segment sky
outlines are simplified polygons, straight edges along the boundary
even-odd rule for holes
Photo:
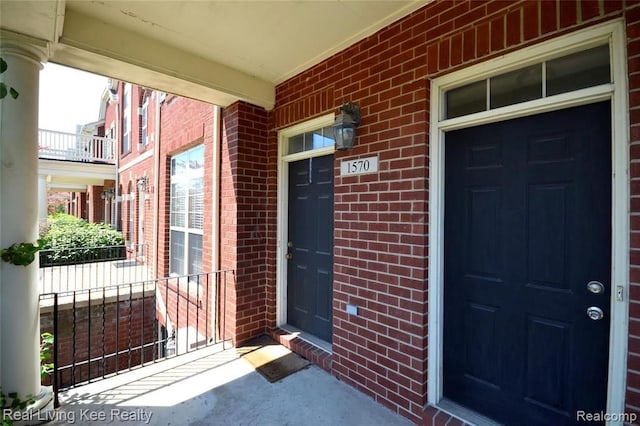
[[[108,78],[51,63],[46,63],[40,73],[39,106],[39,128],[64,132],[75,133],[77,124],[84,124],[98,121],[101,97],[107,83]]]

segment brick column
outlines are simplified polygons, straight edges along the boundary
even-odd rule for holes
[[[266,159],[268,113],[261,108],[244,103],[238,102],[225,109],[222,114],[221,172],[220,183],[220,216],[220,270],[230,269],[235,271],[233,278],[227,280],[225,322],[225,338],[232,338],[234,345],[266,331],[266,235],[267,183],[268,165]]]
[[[104,206],[105,201],[101,197],[102,192],[104,188],[103,186],[94,185],[90,185],[87,190],[87,194],[89,201],[87,208],[87,218],[88,222],[93,223],[99,223],[103,222]]]

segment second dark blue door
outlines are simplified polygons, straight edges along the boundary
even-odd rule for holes
[[[609,101],[446,133],[445,150],[445,224],[443,388],[445,397],[502,423],[514,425],[564,425],[577,423],[579,412],[598,413],[606,407],[611,282],[611,114]]]
[[[332,341],[333,251],[333,155],[296,161],[289,164],[288,237],[287,311],[287,322],[328,342]]]

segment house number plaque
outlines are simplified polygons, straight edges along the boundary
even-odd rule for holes
[[[375,173],[379,171],[378,164],[378,156],[374,156],[370,157],[352,160],[343,160],[341,163],[341,176],[359,175],[360,174]]]

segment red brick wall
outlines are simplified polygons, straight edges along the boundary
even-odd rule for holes
[[[208,342],[220,340],[222,332],[220,323],[221,315],[220,309],[225,305],[219,294],[220,283],[224,280],[224,276],[214,273],[208,273],[187,279],[186,277],[162,279],[158,283],[159,294],[163,301],[165,308],[157,314],[162,325],[167,326],[167,319],[178,333],[187,333],[186,329],[197,330],[199,339],[195,340],[195,335],[189,335],[189,344],[200,346]],[[179,341],[180,347],[176,349],[181,352],[193,349],[192,347],[187,348],[185,344],[186,338]],[[217,306],[213,304],[213,300],[217,302]]]
[[[626,22],[629,90],[630,148],[630,174],[631,212],[630,221],[631,231],[630,240],[631,244],[630,257],[630,293],[629,346],[626,409],[640,415],[640,166],[640,108],[640,8],[636,3],[634,8],[629,8],[624,14]]]
[[[146,347],[143,354],[139,349],[129,352],[126,348],[149,344],[157,340],[156,303],[154,294],[143,299],[140,295],[134,296],[130,303],[128,295],[120,297],[120,302],[108,301],[103,305],[102,300],[96,301],[89,308],[86,303],[79,302],[74,312],[72,303],[61,303],[58,315],[58,332],[56,336],[58,347],[58,365],[62,367],[72,365],[75,356],[75,373],[72,368],[66,368],[60,372],[60,386],[64,387],[90,379],[95,378],[132,367],[151,360],[157,357],[157,347],[155,355],[153,346]],[[53,334],[53,312],[51,308],[41,309],[40,319],[41,333],[48,332]],[[116,360],[116,356],[108,357],[102,362],[102,354],[115,354],[116,350],[124,352]],[[83,363],[89,359],[96,359],[90,363]]]
[[[105,220],[105,200],[102,199],[102,192],[114,187],[114,180],[105,180],[103,186],[99,185],[87,185],[87,192],[74,192],[70,193],[70,207],[69,214],[82,218],[92,223],[103,223]],[[109,214],[111,214],[111,210],[109,206]]]
[[[269,152],[267,133],[268,115],[263,109],[239,101],[224,110],[222,116],[221,175],[221,220],[220,227],[221,269],[236,270],[235,280],[229,280],[226,291],[226,336],[232,338],[235,343],[241,342],[266,331],[267,310],[266,279],[268,272],[266,254],[267,232],[273,232],[266,227],[269,208],[275,204],[272,196],[275,190],[275,185],[269,186],[269,176],[273,166],[269,165],[265,153]],[[275,304],[269,308],[272,312],[275,308]]]
[[[72,195],[71,209],[70,214],[75,216],[79,218],[87,219],[87,205],[86,201],[87,193],[85,192],[73,192]]]
[[[434,2],[278,86],[271,130],[276,130],[336,110],[344,98],[362,106],[362,122],[356,147],[352,151],[336,153],[336,161],[377,154],[380,160],[380,174],[341,178],[337,166],[335,176],[334,321],[333,366],[334,374],[394,410],[416,422],[421,421],[427,397],[427,362],[428,156],[429,78],[565,33],[609,19],[624,16],[627,22],[630,98],[632,177],[631,324],[627,403],[627,410],[640,410],[640,281],[640,206],[640,168],[634,165],[640,158],[640,61],[640,10],[636,2],[610,1],[442,1]],[[360,307],[360,316],[346,316],[345,303],[354,303]],[[275,244],[269,239],[269,257],[275,252]],[[268,299],[273,300],[275,292],[270,284]],[[270,143],[275,146],[275,132],[271,132]],[[268,326],[276,325],[270,314]],[[275,197],[274,189],[268,195]]]
[[[136,163],[131,163],[127,169],[120,173],[119,178],[119,184],[123,188],[125,200],[120,203],[120,209],[119,218],[122,224],[122,231],[125,238],[129,237],[127,243],[131,243],[136,245],[136,250],[139,250],[139,245],[142,245],[145,257],[144,262],[148,264],[152,259],[151,253],[153,240],[154,211],[155,207],[153,203],[154,179],[154,159],[152,155]],[[137,184],[138,180],[144,177],[148,178],[147,179],[146,189],[142,192],[139,191]],[[140,214],[144,214],[144,232],[141,236],[139,225]],[[133,222],[130,222],[131,210],[130,211],[129,199],[133,194]],[[140,198],[144,198],[144,211],[141,213],[140,204]],[[139,153],[132,153],[131,156],[139,157]]]
[[[87,195],[86,191],[81,193],[80,192],[77,200],[76,207],[77,217],[85,219],[87,219],[88,215],[87,214]]]
[[[149,90],[136,85],[131,85],[130,137],[130,151],[126,153],[119,152],[119,186],[122,190],[118,194],[124,197],[118,204],[118,221],[122,231],[130,244],[136,244],[136,251],[140,250],[138,244],[143,246],[144,259],[138,255],[138,260],[147,263],[152,262],[152,243],[154,219],[154,206],[153,202],[154,182],[154,159],[152,151],[157,137],[155,133],[156,116],[156,99],[157,93],[153,92],[149,99],[147,133],[150,137],[146,146],[140,146],[142,130],[139,109],[142,105],[143,94]],[[120,82],[117,87],[118,105],[108,105],[105,115],[105,122],[108,129],[113,124],[117,131],[117,147],[122,148],[122,130],[124,90],[124,83]],[[139,193],[137,186],[137,180],[143,177],[147,177],[147,185],[144,193]],[[140,214],[144,214],[144,236],[140,235],[139,220]],[[128,200],[133,194],[133,222],[130,221],[131,211]],[[139,197],[144,198],[144,212],[140,211]],[[135,253],[131,250],[131,256],[135,258]],[[146,155],[145,159],[141,159],[142,155]]]
[[[87,193],[89,202],[88,205],[88,221],[92,223],[99,223],[103,222],[104,216],[104,208],[103,201],[101,197],[101,194],[103,190],[103,186],[93,185],[89,185],[87,188]]]

